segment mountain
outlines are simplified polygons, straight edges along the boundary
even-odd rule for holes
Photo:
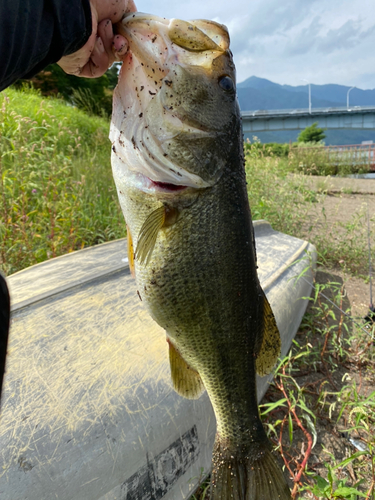
[[[252,76],[242,82],[237,84],[237,89],[240,88],[254,88],[260,90],[266,89],[268,88],[283,87],[279,84],[278,84],[266,79],[257,77],[256,76]]]
[[[245,111],[253,110],[288,109],[309,108],[308,92],[304,91],[296,92],[285,90],[281,85],[260,90],[255,88],[237,88],[237,93],[241,109]],[[311,99],[313,107],[336,107],[338,104],[332,101],[325,99],[317,99],[312,96]]]
[[[312,105],[314,106],[313,99],[325,99],[333,102],[337,106],[347,106],[347,93],[351,87],[334,84],[319,85],[311,84]],[[355,87],[350,91],[349,100],[351,106],[358,106],[375,105],[375,89],[369,90],[363,90]],[[300,92],[303,88],[305,93],[308,93],[307,85],[294,87],[293,86],[283,85],[282,87],[286,90],[293,92]]]
[[[293,86],[287,85],[281,85],[265,79],[253,76],[238,84],[237,89],[241,110],[282,109],[308,108],[308,85]],[[311,97],[312,107],[331,107],[346,106],[347,102],[347,93],[351,87],[334,84],[319,85],[311,84]],[[371,90],[365,90],[354,88],[350,91],[349,100],[351,106],[375,105],[375,89]]]
[[[266,79],[253,76],[237,84],[237,93],[241,110],[245,111],[258,110],[295,109],[308,108],[309,104],[308,93],[308,85],[292,86],[278,84]],[[319,85],[311,84],[311,101],[312,107],[347,107],[347,93],[351,87],[334,84]],[[365,140],[375,140],[375,130],[351,130],[326,130],[326,144],[358,144]],[[375,105],[375,89],[365,90],[354,88],[350,92],[349,98],[350,106],[356,106]],[[259,132],[258,137],[262,142],[284,142],[295,141],[298,135],[298,131],[278,131],[274,132]]]

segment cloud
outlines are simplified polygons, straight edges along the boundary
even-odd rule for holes
[[[300,55],[305,54],[314,50],[318,44],[320,39],[321,33],[324,27],[321,20],[321,16],[315,16],[311,22],[307,27],[303,27],[299,29],[299,31],[292,36],[288,38],[288,42],[285,46],[284,53],[287,56]]]
[[[305,19],[310,17],[310,13],[314,9],[314,5],[321,0],[310,0],[306,2],[299,0],[286,0],[282,2],[279,0],[267,0],[269,1],[255,2],[258,6],[251,17],[251,21],[248,25],[248,33],[252,36],[264,35],[267,36],[272,36],[278,33],[281,34],[289,31],[296,26],[302,23]]]
[[[366,30],[363,29],[363,21],[350,19],[337,29],[330,29],[324,37],[322,37],[317,46],[317,50],[321,52],[331,52],[339,50],[351,50],[361,44],[365,39],[369,37],[373,38],[375,43],[375,24]]]
[[[204,0],[186,0],[182,2],[172,2],[172,0],[138,0],[138,9],[166,17],[174,17],[186,19],[201,18],[214,19],[228,26],[231,38],[231,46],[237,68],[238,81],[242,81],[253,74],[280,83],[298,85],[300,76],[314,83],[335,83],[375,88],[375,78],[371,73],[371,68],[375,68],[375,0],[273,0]]]

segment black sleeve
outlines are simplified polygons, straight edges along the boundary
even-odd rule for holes
[[[1,391],[2,387],[3,375],[5,371],[5,364],[7,348],[9,327],[10,317],[10,301],[9,294],[5,279],[0,272],[0,398],[1,396]]]
[[[56,62],[63,56],[75,52],[85,44],[91,34],[92,29],[90,0],[0,0],[0,92],[19,78],[27,78],[33,76],[49,64]]]

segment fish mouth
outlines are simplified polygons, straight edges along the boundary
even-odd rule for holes
[[[188,186],[180,185],[173,184],[164,182],[153,181],[149,179],[156,190],[166,192],[175,192],[184,190],[188,188]]]
[[[228,30],[225,26],[213,21],[201,20],[184,21],[179,19],[167,19],[154,15],[137,12],[125,15],[121,22],[115,25],[115,30],[122,35],[127,38],[131,52],[139,59],[145,62],[144,69],[153,80],[159,76],[166,77],[165,64],[170,57],[174,58],[181,64],[191,65],[193,63],[202,67],[210,67],[212,61],[207,56],[207,51],[222,53],[229,49],[230,42]]]
[[[126,186],[131,186],[138,191],[139,191],[159,197],[165,197],[165,196],[174,198],[175,196],[186,192],[191,194],[197,191],[197,188],[188,185],[166,182],[158,180],[154,177],[155,180],[148,176],[147,176],[140,172],[121,168],[121,162],[113,161],[112,168],[114,173],[117,186],[119,190],[126,189]]]

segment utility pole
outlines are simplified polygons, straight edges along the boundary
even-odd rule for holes
[[[304,81],[308,84],[309,90],[309,112],[311,115],[311,84],[305,79],[301,79],[299,80]]]
[[[352,87],[348,90],[347,95],[347,110],[349,110],[349,94],[352,89],[357,88],[355,87],[356,86]]]

